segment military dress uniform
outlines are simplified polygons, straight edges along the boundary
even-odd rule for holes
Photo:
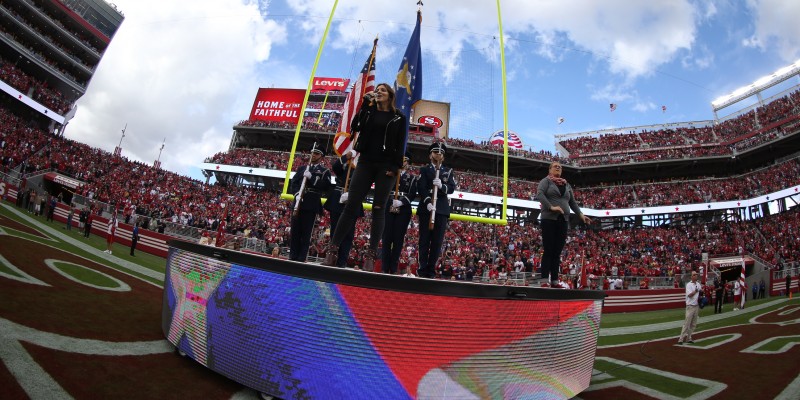
[[[310,246],[312,233],[317,215],[322,213],[323,209],[321,198],[326,196],[331,184],[331,171],[319,163],[299,167],[291,180],[290,189],[297,199],[300,190],[306,169],[310,171],[312,177],[307,179],[301,201],[298,207],[297,213],[292,215],[290,242],[290,260],[305,262]],[[311,152],[317,152],[324,155],[323,151],[315,145]]]
[[[330,187],[324,208],[330,212],[330,232],[332,236],[335,230],[346,203],[340,203],[340,199],[344,190],[344,186],[346,179],[346,160],[344,156],[336,158],[331,168],[331,170],[336,177],[336,183]],[[355,234],[355,226],[345,236],[344,241],[339,245],[336,266],[338,267],[345,267],[351,250]],[[363,205],[361,205],[356,215],[358,217],[364,217]]]
[[[382,272],[392,274],[396,274],[400,255],[402,250],[405,237],[412,215],[412,208],[411,203],[416,196],[416,182],[417,178],[409,173],[409,171],[403,171],[401,175],[397,193],[391,192],[385,208],[385,222],[382,240]],[[392,203],[396,197],[402,204],[396,212],[392,212]]]
[[[419,262],[418,275],[422,277],[434,278],[435,274],[435,266],[440,255],[450,215],[450,202],[448,196],[455,191],[456,185],[452,168],[442,165],[438,167],[442,188],[436,188],[433,182],[436,176],[436,166],[431,163],[420,169],[420,174],[417,180],[417,188],[420,198],[417,214],[419,221]],[[434,228],[429,230],[431,215],[426,206],[432,202],[434,190],[438,191],[435,207]],[[446,149],[445,143],[435,143],[430,146],[430,153],[435,151],[444,153]]]

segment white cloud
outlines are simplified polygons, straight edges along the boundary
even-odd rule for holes
[[[126,18],[99,67],[86,95],[80,101],[77,115],[67,128],[66,136],[112,152],[124,124],[129,123],[122,154],[151,164],[165,136],[166,146],[161,159],[166,169],[184,173],[203,158],[227,148],[233,123],[246,118],[258,86],[306,87],[309,58],[313,59],[332,6],[332,0],[296,0],[283,2],[262,0],[175,0],[161,3],[154,0],[114,0]],[[533,4],[527,0],[502,1],[508,79],[521,85],[541,73],[586,55],[583,67],[597,76],[620,75],[622,83],[590,85],[593,100],[620,103],[633,98],[628,92],[633,80],[653,74],[655,69],[690,52],[695,42],[698,21],[716,14],[715,6],[695,7],[689,0],[631,2],[626,0],[538,2]],[[326,76],[350,76],[348,68],[360,68],[373,38],[380,34],[378,62],[388,64],[392,70],[405,48],[414,23],[415,4],[403,2],[365,2],[358,0],[340,0],[323,57],[329,57],[318,72]],[[468,48],[486,52],[497,48],[497,16],[494,2],[480,0],[440,0],[423,6],[422,36],[424,65],[436,65],[442,76],[426,75],[426,82],[440,79],[444,84],[455,75],[458,68],[469,68],[469,57],[458,57],[458,52]],[[698,57],[693,63],[699,68],[706,58]]]
[[[166,145],[160,160],[166,169],[186,173],[189,166],[202,162],[202,158],[227,148],[233,123],[247,116],[255,90],[259,85],[258,66],[270,57],[272,45],[286,41],[286,28],[275,22],[264,19],[256,3],[243,3],[237,0],[180,0],[165,2],[150,0],[117,0],[116,4],[126,17],[99,66],[86,94],[78,103],[78,112],[66,129],[67,137],[110,151],[119,143],[121,130],[127,122],[127,131],[122,143],[124,156],[151,164],[155,160],[162,142],[166,136]]]
[[[651,101],[647,101],[639,99],[637,99],[634,103],[633,107],[632,108],[633,110],[638,112],[643,113],[653,110],[657,108],[656,104]]]
[[[680,50],[690,49],[694,42],[698,20],[715,12],[712,6],[700,11],[688,1],[650,2],[632,2],[624,0],[611,0],[600,2],[589,0],[532,3],[526,0],[510,0],[502,3],[504,34],[510,47],[515,42],[507,39],[515,36],[524,41],[516,45],[519,51],[535,51],[550,61],[558,61],[564,49],[576,49],[588,52],[605,61],[612,72],[634,77],[651,74],[654,68],[672,60]],[[444,0],[428,3],[423,10],[423,43],[439,51],[458,50],[464,42],[476,48],[489,47],[498,25],[495,3],[476,0]],[[358,20],[365,32],[390,36],[399,32],[408,33],[413,27],[413,6],[405,3],[387,2],[378,7],[371,3],[354,0],[343,0],[339,4],[335,17],[349,19],[333,29],[331,45],[344,49],[352,49],[361,31],[353,25]],[[300,0],[289,4],[295,12],[322,15],[323,10],[329,13],[331,1]],[[322,23],[317,20],[315,24],[299,24],[313,34],[313,43],[318,42]],[[446,70],[448,59],[437,60]]]
[[[601,87],[594,87],[593,85],[589,85],[590,97],[593,100],[600,102],[614,103],[619,104],[632,99],[636,97],[629,92],[630,88],[627,86],[621,86],[614,84],[608,84]]]
[[[796,21],[800,11],[800,2],[780,0],[748,0],[748,6],[755,15],[755,26],[753,36],[746,41],[746,45],[766,50],[770,47],[774,47],[783,60],[789,62],[795,62],[800,56],[800,24]]]

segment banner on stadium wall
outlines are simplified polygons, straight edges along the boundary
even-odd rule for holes
[[[411,122],[413,124],[428,126],[439,130],[439,138],[448,138],[450,110],[450,103],[432,101],[428,100],[420,100],[415,104],[413,111],[414,113]]]
[[[85,183],[76,179],[65,176],[52,172],[51,172],[44,175],[44,178],[55,183],[59,184],[74,190],[85,184]]]
[[[18,191],[16,186],[7,182],[0,181],[0,199],[3,200],[16,201],[17,199]]]
[[[315,77],[313,81],[312,88],[312,92],[323,92],[334,91],[343,92],[347,91],[350,79],[341,78]]]
[[[302,103],[305,95],[305,90],[299,89],[287,89],[259,88],[250,115],[250,120],[255,120],[296,123],[300,116]]]
[[[709,261],[710,266],[715,267],[719,269],[727,269],[733,267],[741,267],[743,260],[746,266],[750,266],[754,265],[754,259],[748,256],[738,256],[734,257],[730,257],[711,259]]]

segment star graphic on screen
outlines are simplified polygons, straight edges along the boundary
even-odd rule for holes
[[[459,198],[463,198],[463,193],[460,193],[458,194]]]
[[[210,273],[206,270],[194,268],[184,272],[177,268],[170,273],[170,280],[176,300],[176,304],[173,313],[168,338],[173,344],[178,344],[185,334],[195,360],[207,366],[206,340],[207,318],[207,302],[211,295],[225,277],[225,271],[219,269]]]
[[[219,164],[218,166],[217,164],[216,169],[219,170],[220,168]]]
[[[708,206],[709,210],[711,207],[710,203]]]
[[[253,171],[253,169],[249,169],[249,173],[252,173]]]

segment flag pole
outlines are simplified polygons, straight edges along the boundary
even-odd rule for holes
[[[377,44],[380,36],[376,34],[376,36],[373,42],[373,47],[370,55],[368,59],[367,68],[367,74],[368,76],[373,66],[377,48]],[[346,174],[346,178],[345,183],[343,187],[343,192],[347,192],[349,187],[349,183],[352,170],[354,166],[354,157],[348,160],[348,166]],[[359,136],[360,135],[351,133],[352,139],[350,147],[354,150]],[[354,97],[353,99],[361,99],[365,94],[361,92],[358,97]],[[362,90],[363,90],[364,86],[362,86]]]

